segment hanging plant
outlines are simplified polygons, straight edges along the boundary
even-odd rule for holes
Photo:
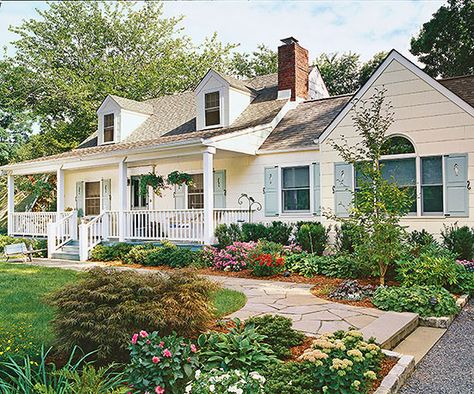
[[[194,186],[194,184],[193,179],[191,175],[187,173],[176,171],[174,171],[169,174],[168,175],[167,180],[168,184],[180,186],[184,184],[188,186]]]
[[[163,176],[154,174],[150,172],[150,173],[141,176],[140,179],[139,194],[146,197],[148,187],[151,187],[156,195],[160,196],[162,195],[162,191],[166,188],[166,184]]]

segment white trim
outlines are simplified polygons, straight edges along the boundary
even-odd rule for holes
[[[312,208],[313,192],[311,175],[312,175],[311,169],[313,161],[309,163],[299,163],[295,164],[291,163],[285,163],[283,166],[281,165],[278,166],[279,178],[278,186],[279,202],[279,215],[288,215],[292,216],[305,215],[312,215]],[[296,167],[308,167],[309,185],[309,210],[294,210],[284,211],[283,206],[283,170],[287,168],[294,168]]]
[[[315,143],[323,143],[332,132],[345,117],[355,104],[368,90],[378,78],[386,69],[390,65],[392,61],[396,61],[427,83],[433,88],[450,100],[473,117],[474,117],[474,108],[436,80],[424,72],[417,66],[394,49],[393,49],[386,58],[376,70],[369,79],[356,93],[341,111],[326,128],[319,138],[315,140]]]
[[[315,151],[319,152],[319,147],[313,146],[309,146],[311,147],[295,148],[290,148],[278,150],[263,150],[261,149],[257,150],[256,154],[259,155],[271,154],[288,153],[296,152],[309,151]]]
[[[224,86],[219,88],[212,88],[204,90],[200,93],[203,95],[203,128],[200,130],[206,130],[216,128],[220,128],[224,127],[224,114],[225,116],[224,109],[225,109]],[[206,94],[211,94],[214,93],[219,93],[219,123],[217,124],[206,126]]]

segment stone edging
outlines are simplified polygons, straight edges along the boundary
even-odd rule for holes
[[[414,356],[407,355],[403,355],[399,353],[391,351],[386,350],[382,350],[385,355],[389,357],[394,357],[398,358],[398,361],[390,371],[384,378],[377,389],[373,394],[396,394],[414,370],[415,366],[415,360]]]
[[[455,315],[439,317],[419,317],[419,325],[422,326],[447,329],[451,324],[454,319],[457,315],[456,313]],[[456,301],[456,303],[460,309],[465,306],[469,299],[469,295],[461,295]]]

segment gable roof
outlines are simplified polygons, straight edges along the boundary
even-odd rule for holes
[[[366,83],[359,88],[352,98],[326,128],[318,139],[317,143],[323,142],[352,108],[357,101],[363,96],[374,82],[380,76],[393,60],[395,60],[404,66],[420,78],[468,113],[474,117],[474,107],[452,91],[450,90],[441,83],[427,74],[416,65],[394,49],[392,49],[384,60],[376,69]]]
[[[467,76],[462,76],[440,79],[437,81],[462,99],[469,104],[474,107],[474,75],[465,75]]]
[[[109,95],[122,109],[129,110],[133,112],[137,112],[147,114],[153,114],[153,106],[152,106],[145,102],[142,102],[122,97],[114,95]]]

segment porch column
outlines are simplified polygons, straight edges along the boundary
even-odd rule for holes
[[[119,162],[119,166],[118,183],[119,187],[118,194],[119,205],[118,209],[119,223],[119,241],[122,242],[125,240],[126,224],[126,217],[125,212],[127,209],[127,168],[126,157],[123,160]]]
[[[204,203],[204,243],[208,245],[212,243],[214,237],[213,212],[214,206],[213,175],[213,156],[216,150],[212,147],[208,147],[207,149],[203,154],[203,169]]]
[[[57,213],[64,212],[64,201],[65,197],[64,184],[64,171],[62,168],[58,168],[57,171]]]
[[[14,176],[10,173],[8,173],[7,178],[7,201],[8,223],[8,235],[12,235],[14,231],[13,225],[14,203]]]

